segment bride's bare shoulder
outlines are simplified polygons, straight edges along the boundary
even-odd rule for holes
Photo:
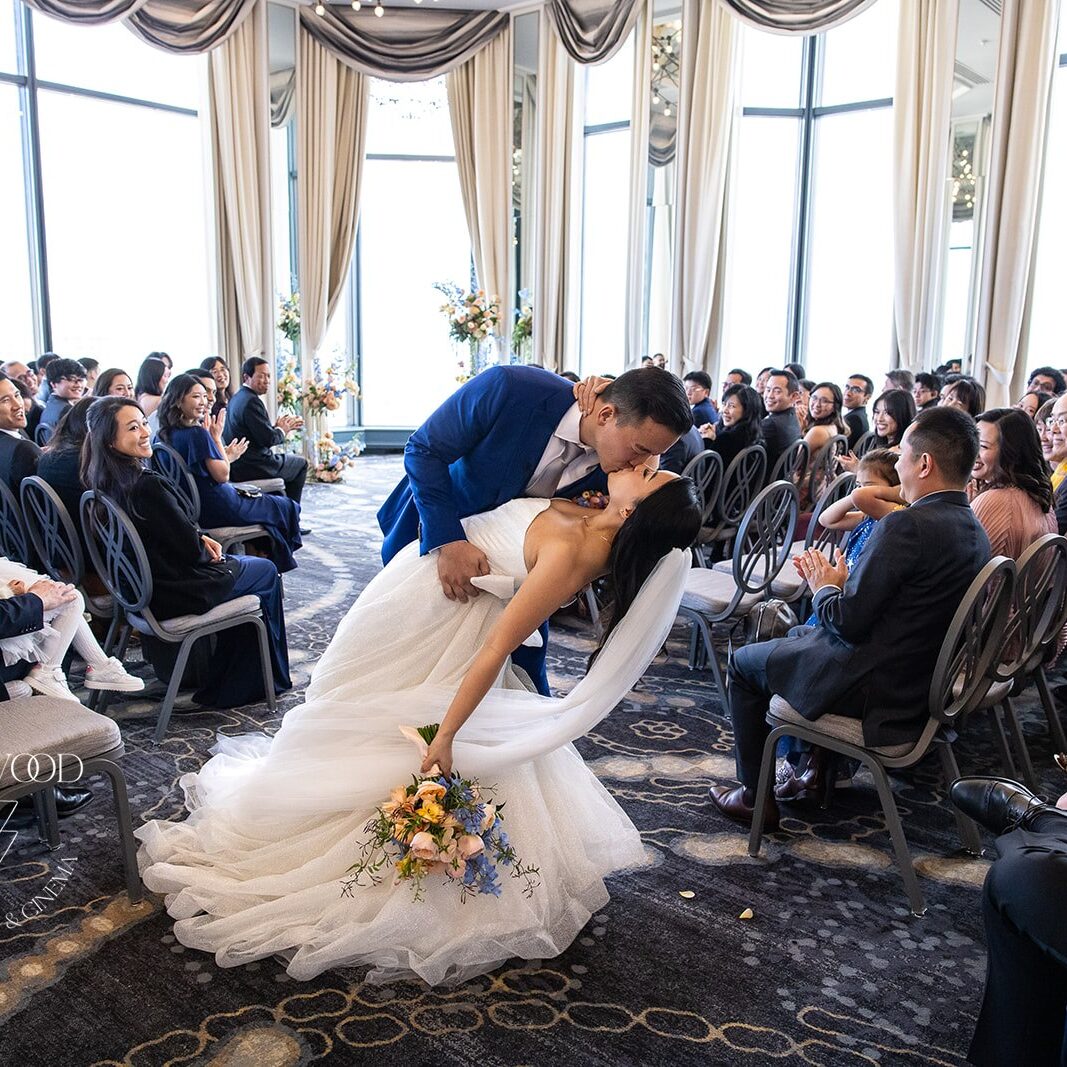
[[[589,511],[567,501],[553,500],[551,506],[541,513],[528,530],[525,548],[525,554],[528,570],[532,571],[543,554],[557,559],[564,555],[572,561],[574,571],[594,576],[601,571],[603,563],[600,542],[591,542],[582,519],[588,518]]]

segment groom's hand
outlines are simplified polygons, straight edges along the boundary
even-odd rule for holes
[[[478,590],[471,585],[470,579],[475,576],[490,574],[490,568],[485,554],[474,545],[467,541],[456,541],[441,546],[438,552],[438,575],[445,595],[448,599],[466,603],[469,597],[478,597]]]

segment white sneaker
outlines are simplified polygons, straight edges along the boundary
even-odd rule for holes
[[[85,688],[90,689],[123,692],[139,692],[145,688],[144,680],[127,672],[120,661],[114,657],[110,657],[105,664],[97,667],[87,664],[85,672]]]
[[[33,691],[25,681],[21,680],[14,680],[3,683],[6,689],[10,700],[29,697],[32,696]]]
[[[33,690],[43,695],[80,702],[76,696],[70,690],[65,675],[61,666],[51,666],[43,664],[37,664],[31,670],[24,680]]]

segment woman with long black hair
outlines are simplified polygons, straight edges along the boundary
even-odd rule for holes
[[[763,402],[754,388],[736,383],[725,390],[720,410],[720,421],[719,425],[709,424],[699,428],[705,448],[719,453],[725,469],[741,450],[759,442],[760,422],[764,413]]]

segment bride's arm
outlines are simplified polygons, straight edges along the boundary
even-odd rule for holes
[[[450,773],[452,766],[452,740],[491,688],[509,655],[555,611],[574,597],[591,580],[576,564],[573,544],[556,542],[542,547],[533,569],[490,632],[463,680],[445,715],[438,733],[422,765],[424,773],[436,762],[444,773]]]

